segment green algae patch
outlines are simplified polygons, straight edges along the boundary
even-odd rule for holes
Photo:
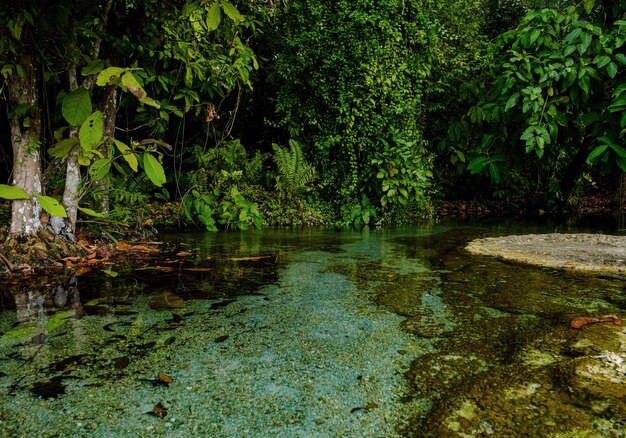
[[[36,335],[42,332],[46,333],[54,331],[66,323],[68,319],[73,317],[75,313],[74,310],[65,310],[56,312],[52,316],[45,318],[44,322],[32,322],[24,325],[20,325],[4,333],[0,338],[0,346],[4,346],[27,342]]]

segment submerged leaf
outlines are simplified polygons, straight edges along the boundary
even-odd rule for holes
[[[163,404],[159,402],[152,410],[152,411],[148,412],[147,414],[155,416],[160,418],[164,418],[167,414],[168,412],[168,408],[163,405]]]
[[[174,379],[170,376],[166,374],[162,373],[157,374],[157,378],[158,382],[167,385],[173,383]]]

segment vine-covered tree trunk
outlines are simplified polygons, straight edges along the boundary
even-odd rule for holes
[[[7,79],[7,83],[11,101],[16,108],[28,108],[27,113],[20,116],[21,112],[16,110],[10,123],[11,129],[11,139],[13,151],[13,159],[12,184],[32,196],[42,194],[42,176],[40,152],[40,138],[41,126],[36,75],[34,62],[31,56],[24,56],[20,63],[24,72],[22,76],[16,72]],[[35,235],[43,226],[40,218],[41,207],[35,197],[28,200],[13,200],[9,238]]]
[[[108,140],[103,144],[101,152],[106,156],[113,140],[115,133],[117,106],[117,87],[113,85],[109,85],[106,89],[104,99],[103,111],[104,123],[103,134]],[[109,212],[109,204],[110,200],[108,190],[108,184],[105,178],[96,181],[98,191],[100,194],[100,212],[105,214]]]

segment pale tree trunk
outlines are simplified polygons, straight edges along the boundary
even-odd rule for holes
[[[25,74],[21,76],[15,72],[7,81],[11,102],[16,105],[27,105],[31,108],[28,113],[29,126],[24,128],[18,114],[14,116],[10,123],[13,154],[12,184],[20,188],[30,195],[42,194],[42,175],[40,151],[40,140],[41,126],[36,75],[33,60],[30,56],[24,56],[20,64]],[[12,215],[9,233],[9,239],[19,236],[33,236],[41,229],[42,225],[40,216],[42,209],[35,197],[28,200],[15,200],[12,204]]]
[[[67,213],[67,219],[56,217],[51,218],[51,225],[55,234],[63,236],[71,240],[75,240],[74,234],[76,227],[81,176],[80,167],[78,160],[80,153],[79,147],[76,147],[70,154],[67,159],[65,185],[62,203]],[[79,87],[78,80],[77,67],[74,61],[68,70],[69,86],[70,93]],[[104,7],[103,16],[98,26],[98,30],[102,31],[108,20],[108,16],[115,0],[107,0]],[[98,37],[94,42],[92,53],[92,59],[98,59],[102,40]],[[78,24],[74,19],[73,24],[73,52],[77,51],[78,28]],[[89,77],[83,81],[82,87],[91,92],[95,83],[95,77]],[[78,134],[78,128],[72,128],[69,134],[69,138],[77,138]],[[105,187],[101,192],[107,196],[106,206],[108,211],[108,194]],[[100,181],[97,186],[100,187],[102,183]],[[105,126],[105,136],[106,134],[106,124]],[[106,108],[107,102],[104,103]]]
[[[65,185],[62,203],[67,213],[67,219],[57,216],[53,216],[50,220],[50,225],[53,231],[56,235],[60,235],[74,241],[75,239],[73,232],[76,228],[78,198],[81,176],[78,160],[80,153],[79,145],[72,150],[67,159]],[[69,80],[70,93],[78,88],[76,65],[72,65],[68,72]],[[78,138],[78,128],[72,127],[69,133],[69,138]]]

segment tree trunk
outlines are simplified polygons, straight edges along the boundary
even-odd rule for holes
[[[36,75],[33,60],[30,56],[24,56],[20,64],[24,71],[23,77],[15,73],[7,79],[7,83],[11,101],[15,106],[26,105],[30,107],[25,119],[20,120],[20,114],[15,114],[10,122],[13,153],[12,185],[20,188],[30,195],[42,194],[42,174],[40,152],[40,140],[41,126]],[[29,200],[15,200],[12,204],[12,215],[9,233],[9,239],[19,236],[31,236],[36,234],[42,227],[40,215],[42,211],[38,201],[34,197]]]
[[[56,217],[51,218],[51,225],[55,234],[64,236],[73,241],[75,240],[74,233],[76,229],[77,216],[81,177],[80,167],[78,160],[80,153],[79,147],[76,147],[70,154],[67,159],[65,186],[62,203],[67,213],[67,219]],[[69,88],[70,93],[79,87],[77,71],[77,66],[74,61],[68,70]],[[102,18],[97,28],[100,32],[103,30],[108,20],[108,16],[111,10],[114,0],[108,0],[105,4]],[[79,24],[77,19],[72,20],[73,38],[71,49],[72,54],[77,51],[77,45]],[[94,60],[98,58],[102,41],[100,37],[95,39],[92,54]],[[82,86],[90,92],[95,84],[95,76],[91,76],[83,81]],[[69,138],[76,138],[78,135],[78,128],[72,128],[69,134]],[[105,184],[102,193],[106,198],[107,212],[108,210],[108,195]],[[106,134],[106,124],[105,126],[105,136]],[[107,104],[105,101],[105,109]],[[98,186],[101,186],[100,181]]]
[[[109,85],[106,89],[104,99],[103,111],[104,123],[103,135],[108,138],[102,146],[100,151],[103,155],[108,156],[115,134],[117,106],[117,87],[114,85]],[[101,195],[100,204],[100,212],[105,214],[109,212],[109,205],[110,201],[107,182],[104,178],[96,181],[96,186]]]
[[[78,198],[81,177],[78,159],[81,151],[77,145],[67,158],[65,185],[62,203],[67,213],[67,220],[61,217],[55,216],[51,218],[50,223],[52,229],[55,234],[65,237],[75,242],[74,231],[76,229]],[[70,93],[78,88],[76,65],[72,65],[68,72]],[[69,133],[69,138],[78,138],[78,128],[72,127]]]

